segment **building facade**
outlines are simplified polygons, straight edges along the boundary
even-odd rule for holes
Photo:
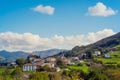
[[[30,64],[24,64],[23,67],[23,71],[36,71],[37,67],[36,65],[32,64],[28,63]]]

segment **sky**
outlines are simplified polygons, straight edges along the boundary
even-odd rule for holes
[[[112,35],[120,31],[119,28],[120,22],[120,15],[119,13],[120,9],[120,5],[119,7],[120,0],[0,0],[0,50],[16,51],[17,50],[30,51],[39,50],[43,50],[55,48],[64,49],[72,49],[74,46],[79,45],[79,46],[88,44],[93,43],[101,39]]]

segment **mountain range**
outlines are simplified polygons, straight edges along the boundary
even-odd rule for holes
[[[59,53],[63,51],[64,51],[66,50],[58,49],[49,49],[51,50],[39,51],[35,51],[30,53],[28,52],[18,51],[12,52],[6,51],[4,50],[0,51],[0,61],[5,61],[3,60],[8,61],[13,61],[17,59],[18,58],[27,58],[28,55],[32,54],[33,55],[37,55],[43,57],[41,58],[51,56]]]

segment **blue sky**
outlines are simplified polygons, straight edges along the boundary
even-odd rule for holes
[[[119,24],[120,18],[120,13],[119,15],[120,7],[119,5],[120,1],[118,0],[0,0],[0,32],[9,32],[7,31],[21,33],[29,32],[33,33],[38,34],[44,37],[49,37],[55,35],[53,34],[57,34],[65,36],[73,35],[77,35],[82,33],[85,34],[89,32],[93,32],[107,28],[113,29],[114,31],[119,32],[119,28],[120,22]],[[106,17],[92,16],[88,16],[84,15],[88,12],[88,7],[93,6],[95,6],[99,1],[108,7],[110,7],[114,10],[118,10],[117,14],[110,16]],[[31,8],[38,6],[39,5],[47,6],[47,5],[51,6],[55,8],[54,14],[53,15],[49,15],[40,13],[34,12]]]
[[[70,49],[76,45],[82,45],[92,43],[98,40],[111,35],[115,34],[115,33],[120,31],[119,29],[120,25],[120,4],[119,6],[120,0],[0,0],[0,39],[1,37],[0,44],[0,48],[2,49],[13,50],[33,50],[33,48],[36,50],[41,50],[53,48],[65,48]],[[36,45],[31,42],[34,40],[36,41]],[[16,41],[21,41],[22,43],[21,44]],[[32,45],[30,49],[29,45],[28,44]],[[55,45],[53,47],[49,46],[51,45]],[[35,39],[31,39],[32,36]],[[57,42],[59,44],[57,44],[53,42]],[[22,45],[20,45],[24,43],[26,44]],[[46,42],[47,43],[49,44],[47,46]],[[9,40],[9,41],[6,40],[10,39]],[[70,42],[73,41],[73,43]],[[100,36],[99,38],[97,37]],[[7,44],[2,44],[5,43]]]

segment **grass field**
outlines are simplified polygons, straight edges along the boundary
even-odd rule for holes
[[[87,73],[88,73],[89,68],[88,67],[88,66],[83,65],[85,66],[80,66],[74,65],[72,66],[68,66],[69,69],[81,70]]]
[[[109,63],[120,64],[120,59],[118,58],[112,58],[108,59],[104,58],[97,58],[98,61],[101,61],[105,64]]]
[[[102,61],[104,64],[109,63],[120,64],[120,50],[116,51],[112,52],[114,53],[110,53],[110,58],[95,58],[99,61]],[[120,45],[119,45],[116,47],[120,49]]]
[[[120,45],[116,46],[116,47],[120,49]]]
[[[6,68],[0,68],[0,74],[4,72]],[[9,68],[10,72],[12,72],[16,69],[15,68],[11,68],[10,70]]]

